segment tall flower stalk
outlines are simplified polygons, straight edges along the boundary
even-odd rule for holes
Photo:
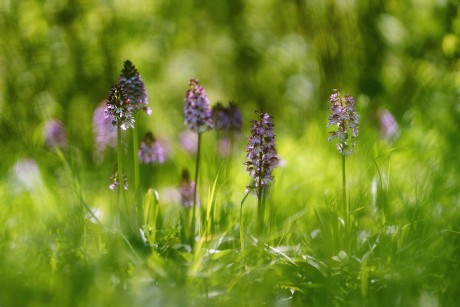
[[[349,213],[350,215],[349,205],[347,200],[346,187],[346,156],[352,154],[354,149],[359,131],[359,117],[355,111],[355,103],[353,97],[349,95],[341,96],[337,89],[334,89],[329,101],[330,102],[328,122],[327,127],[332,126],[336,126],[338,130],[330,131],[328,142],[337,139],[336,149],[342,154],[342,186],[343,208],[343,217],[345,221],[345,226],[349,227],[350,220]]]
[[[125,199],[124,189],[120,188],[121,183],[125,181],[123,170],[122,147],[122,130],[126,130],[134,127],[133,107],[130,101],[120,83],[118,83],[112,87],[107,98],[106,105],[105,116],[111,119],[113,125],[117,130],[117,153],[118,159],[117,168],[118,181],[119,185],[117,185],[118,191],[118,195],[117,206],[115,212],[115,225],[118,225],[121,214],[121,193]]]
[[[195,170],[195,183],[193,197],[193,202],[190,241],[193,248],[195,235],[196,221],[197,191],[199,170],[200,166],[201,140],[202,133],[213,128],[213,123],[211,111],[205,89],[199,85],[198,79],[191,79],[189,83],[190,87],[187,91],[184,99],[185,105],[184,107],[185,123],[189,129],[197,133],[198,137]]]
[[[195,183],[191,181],[189,172],[186,168],[182,172],[181,179],[179,187],[180,200],[182,207],[187,210],[181,210],[180,214],[181,232],[181,238],[184,243],[189,240],[191,235],[190,232],[190,223],[189,216],[190,218],[190,213],[188,209],[193,208],[194,199]]]
[[[246,165],[246,170],[254,180],[248,188],[248,193],[251,191],[255,191],[258,199],[257,222],[259,231],[263,228],[266,196],[268,191],[268,188],[273,181],[273,177],[272,173],[274,169],[279,163],[279,159],[276,152],[275,141],[274,126],[272,122],[272,117],[267,113],[256,111],[256,113],[259,117],[259,120],[253,120],[252,125],[251,132],[246,149],[247,155],[247,160],[244,164]],[[244,205],[242,201],[241,206]]]
[[[144,85],[143,79],[135,67],[129,59],[124,62],[123,68],[119,77],[119,82],[131,102],[133,115],[135,121],[139,120],[138,110],[144,110],[149,116],[152,112],[148,104],[148,100]],[[132,155],[133,153],[134,179],[135,203],[137,214],[137,225],[139,229],[144,221],[142,204],[140,200],[140,194],[139,187],[140,183],[138,149],[138,127],[133,127],[133,136],[132,140],[133,146]]]

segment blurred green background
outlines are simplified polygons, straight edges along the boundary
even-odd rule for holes
[[[212,102],[233,100],[241,106],[247,119],[252,117],[254,109],[259,108],[275,116],[279,130],[288,130],[296,136],[302,135],[306,123],[326,113],[328,96],[333,88],[352,94],[358,100],[360,113],[372,121],[378,107],[388,108],[404,128],[417,115],[449,140],[459,139],[459,92],[460,19],[458,2],[453,0],[385,1],[284,0],[220,1],[211,0],[193,1],[172,0],[164,1],[97,1],[85,0],[11,1],[5,0],[0,5],[0,137],[3,145],[1,151],[11,158],[19,150],[33,152],[45,121],[53,117],[61,119],[65,124],[73,144],[78,146],[90,157],[93,144],[91,126],[92,112],[105,97],[121,71],[123,61],[130,58],[143,76],[154,113],[151,124],[156,132],[165,135],[182,127],[183,96],[191,77],[197,77],[205,87]],[[458,142],[451,142],[448,153],[458,152]]]
[[[0,274],[0,288],[10,292],[7,303],[23,302],[62,305],[82,299],[80,305],[127,305],[135,296],[138,305],[167,302],[170,294],[177,295],[189,276],[186,268],[191,262],[151,257],[139,267],[126,260],[127,248],[112,248],[109,234],[77,216],[86,216],[74,194],[73,178],[79,179],[91,205],[103,209],[116,197],[107,189],[115,155],[111,152],[103,165],[94,162],[93,112],[106,97],[112,84],[116,83],[124,61],[130,58],[143,77],[153,114],[142,118],[142,133],[148,129],[169,142],[176,156],[164,166],[148,168],[157,184],[176,186],[182,167],[193,165],[193,156],[180,149],[179,135],[183,130],[183,100],[189,79],[196,76],[207,91],[211,103],[234,101],[242,108],[244,123],[243,136],[247,136],[256,108],[274,115],[278,151],[285,164],[276,171],[272,195],[277,220],[273,224],[283,243],[301,246],[295,255],[314,255],[334,269],[329,262],[337,253],[333,235],[316,238],[312,234],[321,226],[312,208],[338,203],[340,158],[333,144],[327,143],[328,100],[333,88],[354,96],[361,121],[356,153],[348,159],[350,197],[359,231],[382,238],[381,248],[367,266],[345,267],[343,276],[312,280],[326,286],[318,290],[305,288],[307,301],[321,290],[325,303],[334,295],[355,303],[365,295],[361,282],[378,295],[368,300],[375,303],[404,306],[427,297],[448,305],[456,301],[459,278],[460,188],[460,6],[457,0],[200,0],[129,0],[52,0],[46,1],[4,0],[0,1]],[[250,304],[277,286],[277,273],[299,287],[310,277],[310,269],[259,267],[246,276],[244,269],[229,272],[210,256],[196,287],[223,286],[234,276],[233,304],[241,294]],[[249,177],[244,171],[244,138],[240,139],[241,154],[235,160],[216,197],[222,208],[230,203],[223,229],[231,229],[239,216],[231,205],[239,204]],[[70,175],[58,158],[44,147],[43,128],[52,117],[63,121],[70,144],[66,153],[75,172]],[[391,111],[398,125],[398,136],[386,140],[379,135],[381,110]],[[219,160],[210,154],[210,162],[203,166],[203,196],[214,180]],[[145,266],[165,281],[162,289],[146,282]],[[388,206],[386,220],[378,226],[376,203]],[[165,218],[165,225],[173,227],[178,207],[172,208]],[[19,159],[29,176],[21,177],[13,166]],[[349,277],[354,288],[335,294]],[[244,281],[254,285],[258,295],[247,294]],[[133,277],[130,295],[119,292]],[[375,277],[376,286],[366,284],[365,274]],[[41,169],[25,162],[21,158],[36,160]],[[210,133],[203,143],[215,145]],[[255,200],[248,198],[248,213]],[[232,249],[223,261],[237,254]],[[306,274],[297,278],[290,270]],[[183,304],[180,298],[170,305]]]

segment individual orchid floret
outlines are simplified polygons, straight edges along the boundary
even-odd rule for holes
[[[355,103],[352,96],[348,95],[342,97],[336,88],[333,93],[330,97],[330,105],[329,109],[331,113],[328,118],[328,123],[327,127],[332,126],[337,126],[337,130],[329,132],[330,136],[328,141],[335,139],[339,140],[336,146],[339,152],[344,156],[352,154],[359,131],[359,117],[354,109]]]
[[[64,126],[62,122],[56,119],[51,119],[53,120],[48,121],[44,128],[44,132],[45,142],[47,148],[51,149],[55,147],[60,148],[64,148],[67,144],[67,139],[65,130]]]
[[[186,93],[184,100],[185,104],[184,109],[185,119],[185,123],[189,129],[195,132],[200,133],[213,128],[213,124],[211,111],[209,105],[209,101],[207,97],[206,92],[202,86],[200,86],[197,79],[190,79],[190,89]]]
[[[120,185],[119,181],[118,170],[117,165],[115,165],[114,169],[110,178],[111,182],[111,183],[109,186],[110,190],[114,191],[118,189]],[[123,178],[123,188],[126,190],[128,190],[128,179],[126,175],[124,175]]]
[[[145,89],[143,80],[140,74],[130,60],[125,60],[123,68],[119,77],[119,82],[125,91],[127,96],[130,100],[135,112],[136,110],[142,109],[149,115],[153,112],[148,105],[148,100],[147,95]]]
[[[123,130],[127,130],[129,128],[134,128],[134,119],[133,114],[134,108],[129,98],[120,83],[118,83],[112,87],[107,98],[106,104],[107,106],[105,112],[106,117],[112,118],[112,126],[119,127]]]
[[[252,121],[251,135],[248,139],[248,142],[246,150],[247,154],[246,169],[254,181],[254,186],[248,187],[256,190],[259,194],[260,187],[269,185],[273,181],[273,177],[272,173],[274,168],[278,165],[279,159],[276,153],[275,142],[275,135],[273,129],[272,117],[268,114],[257,111],[255,112],[261,119]]]
[[[152,132],[148,132],[141,143],[138,152],[139,162],[144,164],[155,163],[163,164],[165,160],[165,151],[162,145],[155,138]]]

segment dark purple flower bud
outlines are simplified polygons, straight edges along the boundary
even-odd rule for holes
[[[328,122],[327,127],[332,126],[337,126],[337,130],[329,132],[330,136],[328,140],[329,142],[335,138],[339,140],[336,146],[339,152],[343,155],[349,155],[352,153],[355,146],[355,142],[359,132],[359,117],[355,111],[354,108],[355,103],[353,97],[348,95],[342,97],[338,91],[334,88],[334,92],[330,97],[330,105],[329,109],[331,113],[328,118]]]
[[[189,129],[195,132],[200,133],[213,128],[213,124],[211,112],[209,105],[209,101],[206,95],[206,92],[202,86],[199,86],[197,79],[190,79],[190,89],[186,91],[186,95],[184,99],[185,103],[184,111],[185,117],[185,123]]]
[[[156,163],[163,164],[165,160],[165,152],[163,146],[155,138],[152,132],[148,132],[145,136],[139,147],[138,154],[140,164],[141,163],[147,164],[152,163]]]
[[[106,105],[104,101],[94,112],[93,117],[93,130],[95,137],[95,144],[96,150],[95,154],[98,160],[102,160],[104,152],[109,147],[115,148],[117,145],[117,131],[113,127],[111,118],[106,117],[105,113]]]
[[[153,112],[148,105],[147,95],[145,90],[144,83],[141,76],[135,67],[130,60],[125,60],[123,68],[121,74],[119,78],[119,82],[122,86],[131,102],[135,111],[142,109],[149,115]]]
[[[107,106],[105,112],[106,117],[111,118],[113,126],[117,127],[118,125],[122,130],[126,130],[129,128],[134,128],[134,120],[133,113],[134,109],[131,103],[129,98],[120,83],[118,83],[112,87],[107,98],[106,104]]]
[[[113,191],[114,191],[118,189],[120,184],[119,181],[119,179],[117,165],[115,165],[114,169],[110,178],[111,182],[110,186],[108,187]],[[128,180],[126,175],[124,175],[123,178],[124,183],[123,184],[123,188],[126,190],[128,190]]]
[[[67,139],[66,134],[63,123],[60,121],[56,119],[52,119],[45,125],[44,130],[45,142],[46,146],[50,149],[57,147],[62,149],[63,148],[67,145]]]
[[[389,141],[394,140],[397,136],[399,132],[399,128],[397,123],[391,112],[386,109],[379,109],[377,112],[377,116],[379,127],[380,136],[384,139],[389,140]]]
[[[246,170],[254,180],[254,187],[250,188],[256,188],[269,185],[273,180],[272,171],[279,164],[279,159],[276,153],[275,144],[275,137],[273,129],[272,117],[266,113],[256,111],[256,114],[261,118],[258,120],[253,120],[252,123],[251,135],[248,139],[248,143],[246,149],[247,155]]]
[[[193,206],[194,198],[194,191],[195,183],[190,180],[190,175],[188,171],[189,170],[184,169],[182,173],[182,176],[180,185],[179,190],[181,198],[181,203],[183,207],[188,208],[192,208]],[[199,205],[199,198],[197,195],[197,205]]]

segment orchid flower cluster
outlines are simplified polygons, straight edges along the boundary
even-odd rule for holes
[[[261,186],[268,186],[273,181],[273,177],[272,173],[274,168],[279,164],[279,159],[276,152],[275,145],[275,135],[273,129],[272,117],[267,113],[256,111],[256,113],[259,117],[259,120],[253,120],[252,123],[251,134],[248,140],[247,148],[246,149],[247,155],[246,170],[254,180],[254,186],[248,187],[251,189],[255,189],[259,195]]]
[[[105,117],[111,118],[113,127],[119,127],[123,130],[127,130],[129,128],[134,128],[134,123],[135,121],[133,115],[134,107],[125,90],[120,82],[112,87],[107,98],[106,104]]]
[[[211,111],[209,105],[209,100],[207,97],[205,89],[199,85],[198,79],[191,79],[189,85],[190,83],[190,89],[186,93],[184,100],[185,104],[184,109],[185,119],[185,123],[188,127],[191,130],[198,133],[213,129],[213,123]]]
[[[242,116],[239,107],[233,102],[229,102],[229,106],[225,106],[219,102],[213,106],[212,110],[212,114],[214,122],[215,129],[217,132],[217,140],[218,144],[217,147],[219,155],[223,157],[227,157],[231,155],[233,150],[236,149],[234,145],[238,142],[237,138],[241,135],[242,126],[243,126]]]
[[[162,145],[157,141],[152,132],[147,132],[144,137],[144,138],[139,147],[138,154],[139,162],[145,164],[151,164],[155,163],[162,164],[165,162],[165,151]]]
[[[121,74],[119,77],[119,82],[125,91],[127,96],[130,100],[134,111],[141,109],[145,111],[147,115],[151,115],[152,111],[148,105],[148,100],[144,85],[143,79],[135,67],[130,60],[125,60],[123,68]]]
[[[352,154],[355,146],[355,142],[359,132],[359,117],[355,111],[355,103],[352,96],[348,95],[342,97],[339,91],[334,88],[333,93],[330,97],[330,114],[328,118],[328,123],[327,127],[332,126],[337,126],[337,130],[329,132],[330,136],[328,141],[331,141],[337,138],[338,142],[336,146],[338,151],[344,156]]]
[[[222,103],[218,102],[217,104],[213,106],[212,110],[212,114],[214,122],[215,128],[217,131],[232,132],[238,133],[241,132],[242,126],[242,116],[239,107],[233,102],[228,103],[230,104],[226,108]]]

